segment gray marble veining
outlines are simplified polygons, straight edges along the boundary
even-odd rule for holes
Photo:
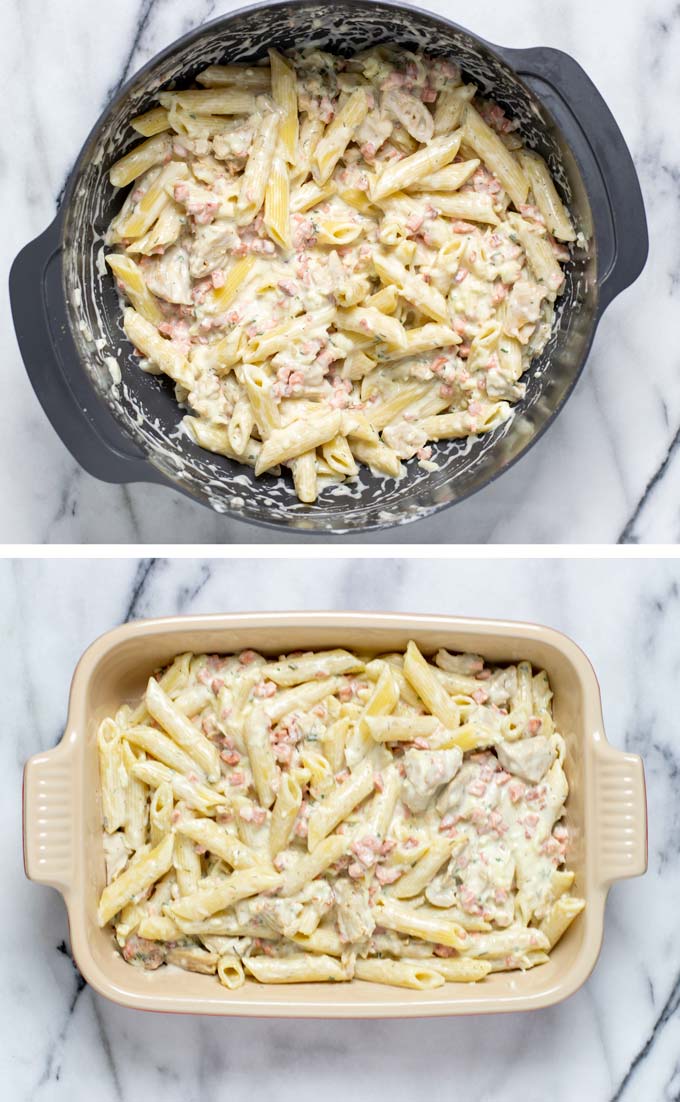
[[[474,498],[430,520],[368,538],[375,543],[677,541],[680,535],[676,488],[680,432],[680,365],[674,333],[680,284],[678,260],[680,146],[673,108],[679,97],[680,14],[674,0],[614,2],[520,0],[508,7],[483,0],[468,10],[444,0],[427,0],[427,7],[453,17],[488,39],[512,46],[551,45],[570,52],[595,80],[619,122],[637,163],[649,214],[651,259],[640,281],[616,300],[602,319],[586,371],[569,403],[551,430],[517,466]],[[198,0],[188,8],[177,0],[120,0],[115,4],[70,0],[48,5],[38,0],[7,0],[1,15],[0,63],[7,76],[5,101],[12,124],[3,129],[2,191],[12,217],[3,221],[0,244],[7,265],[22,245],[48,225],[73,160],[92,123],[124,79],[178,35],[201,22],[237,6],[239,0]],[[238,543],[315,541],[315,537],[283,536],[221,517],[166,488],[144,485],[121,487],[98,483],[76,466],[43,416],[23,370],[5,302],[0,303],[0,346],[10,382],[0,415],[0,481],[5,505],[0,537],[4,542],[177,542]],[[364,542],[360,537],[339,537],[339,542]]]
[[[680,566],[674,561],[467,561],[400,560],[303,562],[238,560],[0,562],[5,737],[0,743],[0,874],[2,878],[0,964],[3,991],[0,1065],[6,1096],[14,1101],[98,1098],[102,1102],[135,1102],[142,1098],[190,1100],[273,1098],[278,1102],[375,1097],[407,1102],[424,1092],[436,1102],[460,1097],[495,1102],[569,1102],[577,1097],[593,1102],[647,1102],[677,1098],[680,1085],[680,950],[677,934],[677,903],[680,891],[680,815],[677,798],[680,758],[677,695]],[[57,893],[25,881],[21,864],[21,767],[28,756],[57,743],[65,721],[69,681],[80,653],[97,635],[125,619],[188,612],[282,609],[374,609],[502,617],[539,621],[566,632],[586,650],[600,680],[609,741],[644,756],[650,816],[650,866],[647,876],[615,885],[608,902],[603,950],[593,975],[576,995],[557,1007],[527,1015],[397,1022],[287,1022],[196,1019],[127,1011],[101,998],[82,982],[70,958],[65,910]]]

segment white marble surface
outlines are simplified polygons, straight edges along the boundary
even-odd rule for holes
[[[4,737],[0,742],[0,922],[4,933],[0,944],[0,1069],[5,1097],[17,1102],[60,1100],[110,1102],[274,1099],[278,1102],[383,1098],[404,1102],[422,1096],[437,1102],[460,1098],[490,1102],[653,1101],[680,1097],[680,946],[677,915],[680,892],[680,817],[677,794],[680,771],[680,735],[677,722],[678,618],[680,611],[680,564],[670,561],[351,561],[305,562],[281,560],[275,565],[253,561],[36,561],[0,564]],[[615,885],[609,898],[603,951],[593,975],[578,993],[562,1005],[527,1015],[406,1022],[284,1022],[194,1019],[126,1011],[84,987],[67,953],[68,934],[63,903],[55,892],[25,881],[21,863],[21,769],[26,758],[57,743],[65,720],[69,680],[80,653],[98,635],[126,618],[188,612],[351,607],[534,619],[567,632],[587,651],[601,680],[607,734],[612,744],[644,755],[650,814],[650,867],[647,876]]]
[[[428,0],[423,5],[451,16],[488,39],[511,46],[552,45],[571,53],[595,80],[623,129],[639,168],[650,221],[652,258],[640,281],[613,303],[600,325],[586,372],[556,424],[528,456],[496,483],[467,502],[431,520],[374,538],[378,542],[554,542],[677,541],[680,534],[676,490],[680,453],[680,372],[675,332],[680,279],[678,263],[680,144],[674,108],[680,93],[680,13],[674,0],[553,0],[516,0],[511,6],[483,0],[471,6]],[[237,0],[119,0],[114,4],[98,0],[4,0],[0,15],[0,63],[7,78],[3,97],[8,120],[0,136],[2,196],[11,217],[2,218],[0,248],[8,265],[20,247],[52,221],[56,199],[83,140],[114,88],[156,52],[196,24],[239,5]],[[97,483],[76,466],[48,424],[25,377],[4,300],[0,305],[0,349],[8,382],[0,415],[0,487],[4,504],[0,535],[3,542],[173,542],[248,543],[272,540],[273,534],[218,516],[165,488],[140,485],[123,488]]]

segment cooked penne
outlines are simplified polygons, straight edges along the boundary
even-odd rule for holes
[[[127,959],[168,963],[216,978],[227,987],[250,982],[318,982],[357,979],[425,990],[450,982],[478,982],[492,972],[539,967],[585,905],[572,893],[575,874],[564,865],[569,835],[562,818],[569,788],[564,770],[565,744],[552,719],[552,690],[546,673],[525,660],[489,667],[482,656],[440,650],[428,661],[412,639],[403,652],[376,655],[342,648],[264,656],[248,649],[235,656],[182,654],[151,679],[142,701],[103,719],[98,732],[107,881],[97,912]],[[219,752],[216,776],[201,741]]]
[[[211,64],[198,73],[196,87],[166,91],[130,124],[143,139],[108,169],[113,187],[130,187],[106,234],[108,265],[125,302],[124,329],[150,374],[164,374],[179,385],[174,396],[184,406],[182,425],[194,445],[268,477],[250,491],[264,494],[269,479],[287,479],[305,512],[340,495],[353,495],[362,464],[379,478],[402,479],[409,463],[438,464],[431,445],[500,431],[527,389],[522,377],[549,337],[577,229],[542,157],[523,145],[517,123],[473,84],[463,84],[456,62],[377,46],[350,60],[313,48],[283,51],[272,47],[264,63]],[[211,478],[220,480],[223,464],[211,463]]]

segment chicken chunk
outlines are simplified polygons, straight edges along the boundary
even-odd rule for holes
[[[404,756],[406,779],[403,787],[404,801],[406,805],[412,812],[417,813],[424,811],[437,791],[454,777],[462,763],[462,751],[455,747],[451,749],[438,751],[408,750]]]
[[[496,746],[497,757],[504,769],[531,784],[536,784],[543,778],[555,759],[555,750],[546,737],[539,735],[531,738],[519,740],[513,743],[502,743]]]

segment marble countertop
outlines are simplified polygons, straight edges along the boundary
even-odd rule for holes
[[[395,1102],[411,1102],[423,1092],[435,1102],[461,1097],[486,1102],[551,1102],[678,1099],[680,1090],[680,943],[676,924],[680,894],[680,820],[677,797],[680,757],[677,721],[678,617],[680,613],[680,565],[671,561],[456,560],[298,561],[229,560],[0,562],[0,607],[3,625],[3,707],[5,736],[0,742],[0,826],[2,1027],[0,1069],[7,1096],[14,1102],[97,1098],[98,1102],[132,1102],[144,1098],[173,1101],[272,1098],[280,1102],[343,1102],[350,1087],[357,1099],[389,1097]],[[69,681],[80,653],[97,635],[127,618],[194,612],[238,611],[244,609],[357,608],[533,619],[567,632],[585,649],[600,677],[607,733],[612,744],[644,756],[650,814],[649,874],[614,885],[608,900],[603,952],[592,976],[578,993],[561,1005],[529,1014],[398,1022],[292,1022],[197,1019],[124,1010],[100,997],[82,982],[69,956],[65,907],[55,891],[25,881],[21,861],[21,771],[26,758],[57,743],[65,721]]]
[[[680,88],[676,59],[680,43],[680,13],[674,1],[557,0],[550,4],[521,0],[506,6],[483,0],[468,9],[445,0],[425,0],[424,6],[456,18],[487,39],[511,46],[552,45],[573,54],[594,80],[614,112],[637,162],[651,226],[651,260],[638,283],[614,302],[600,324],[588,366],[569,403],[552,429],[518,465],[479,495],[433,519],[368,538],[375,543],[676,541],[680,535],[676,491],[680,466],[680,381],[674,337],[680,277],[677,260],[679,142],[674,112]],[[121,83],[160,49],[193,26],[237,6],[240,0],[197,0],[189,7],[178,0],[66,0],[49,5],[40,0],[7,0],[0,17],[0,59],[8,80],[3,99],[14,125],[2,128],[3,198],[12,218],[4,218],[0,247],[7,266],[20,247],[52,221],[57,200],[74,159],[94,120]],[[274,534],[219,516],[166,488],[143,485],[119,487],[96,482],[75,464],[47,422],[28,383],[16,345],[5,299],[0,304],[0,347],[7,381],[0,419],[0,484],[4,505],[0,536],[3,542],[165,542],[248,543],[274,540]],[[280,542],[301,542],[297,533]]]

